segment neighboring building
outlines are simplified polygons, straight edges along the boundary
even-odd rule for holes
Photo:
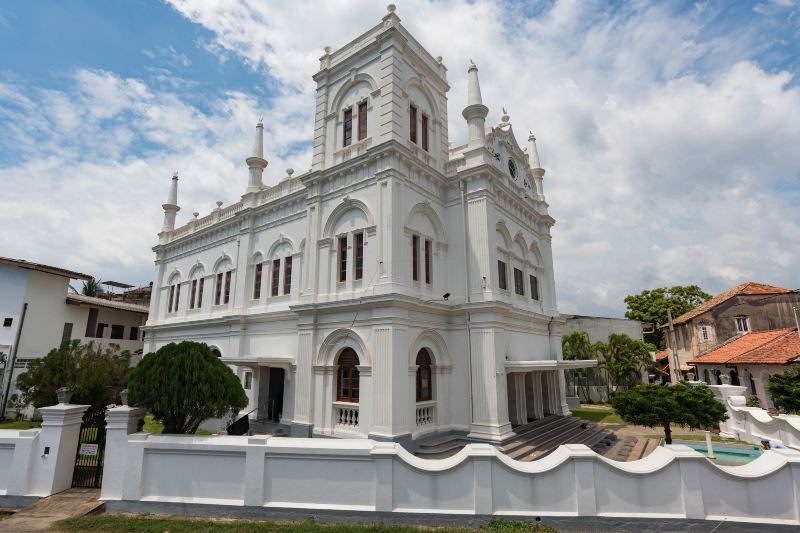
[[[721,384],[726,381],[733,385],[747,386],[747,395],[757,395],[762,407],[774,407],[767,390],[767,383],[770,375],[783,372],[800,364],[800,337],[796,327],[758,332],[754,332],[739,336],[687,362],[696,368],[696,379],[714,385]]]
[[[79,339],[83,342],[94,341],[113,342],[130,351],[141,353],[143,345],[142,328],[147,318],[148,308],[85,296],[68,292],[70,279],[87,280],[92,276],[68,270],[22,260],[0,257],[0,351],[5,357],[3,377],[0,381],[0,401],[16,391],[15,387],[16,377],[23,372],[31,360],[42,357],[66,340]],[[13,363],[14,372],[9,381],[8,367]]]
[[[277,186],[263,186],[263,125],[257,125],[246,190],[239,201],[176,229],[177,175],[173,178],[158,246],[147,341],[148,352],[175,340],[190,339],[208,343],[240,375],[256,417],[291,425],[291,434],[406,440],[441,431],[464,431],[476,438],[496,441],[511,435],[511,426],[550,414],[568,414],[565,398],[560,329],[565,322],[557,313],[550,231],[554,221],[547,211],[534,136],[529,136],[527,153],[518,145],[507,113],[497,127],[486,127],[476,65],[468,66],[468,100],[463,113],[469,143],[451,149],[448,134],[446,69],[441,60],[430,55],[401,24],[392,7],[380,23],[337,51],[326,49],[318,71],[312,170],[299,176],[290,171]]]
[[[562,331],[563,335],[567,335],[579,331],[583,331],[587,333],[589,339],[592,343],[603,342],[608,342],[609,335],[616,334],[624,334],[636,340],[643,340],[643,325],[640,321],[621,318],[602,317],[578,315],[561,315],[566,321]]]
[[[796,326],[793,307],[800,307],[800,290],[783,288],[754,282],[746,282],[730,289],[701,304],[692,310],[673,319],[674,333],[670,331],[669,323],[658,326],[664,331],[670,355],[669,360],[671,379],[675,383],[686,378],[686,373],[691,370],[688,361],[713,348],[737,336],[751,332],[765,331]]]

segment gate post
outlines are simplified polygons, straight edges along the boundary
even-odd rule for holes
[[[53,406],[40,408],[42,423],[37,452],[38,457],[34,458],[36,475],[31,494],[38,496],[48,496],[70,488],[73,474],[83,414],[91,406],[87,405],[58,404]]]
[[[128,434],[139,432],[139,423],[145,417],[146,409],[126,406],[124,405],[108,409],[106,419],[106,445],[103,469],[103,477],[101,487],[101,500],[120,500],[122,495],[128,447]]]

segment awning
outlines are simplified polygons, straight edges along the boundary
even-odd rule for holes
[[[563,369],[571,369],[597,367],[597,360],[571,360],[567,361],[549,360],[540,360],[518,361],[509,360],[505,362],[506,373],[540,371],[547,371]]]

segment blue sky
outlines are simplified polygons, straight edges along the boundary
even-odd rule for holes
[[[498,122],[502,105],[508,108],[517,131],[535,130],[546,170],[545,190],[556,224],[553,243],[561,311],[621,315],[624,295],[655,286],[698,283],[711,293],[747,279],[800,288],[800,149],[800,8],[796,1],[732,2],[510,2],[503,0],[397,0],[401,20],[434,55],[442,55],[448,70],[450,139],[460,143],[467,131],[459,114],[465,100],[465,69],[469,58],[478,62],[490,122]],[[152,275],[152,251],[170,176],[176,168],[181,173],[179,225],[194,211],[206,214],[218,199],[230,204],[241,195],[248,174],[244,162],[258,116],[266,118],[267,182],[280,180],[289,166],[301,172],[310,166],[314,84],[311,79],[324,46],[341,46],[379,21],[385,6],[369,0],[292,2],[191,0],[149,1],[11,1],[0,3],[0,61],[0,225],[26,229],[0,234],[0,254],[40,261],[134,283],[146,283]]]

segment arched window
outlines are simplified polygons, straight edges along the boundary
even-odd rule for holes
[[[338,361],[338,367],[337,400],[347,402],[358,403],[359,399],[359,371],[357,367],[359,360],[355,351],[350,348],[346,348],[339,356]]]
[[[424,348],[418,352],[416,359],[417,370],[416,373],[416,401],[428,401],[432,399],[431,358],[427,350]]]

